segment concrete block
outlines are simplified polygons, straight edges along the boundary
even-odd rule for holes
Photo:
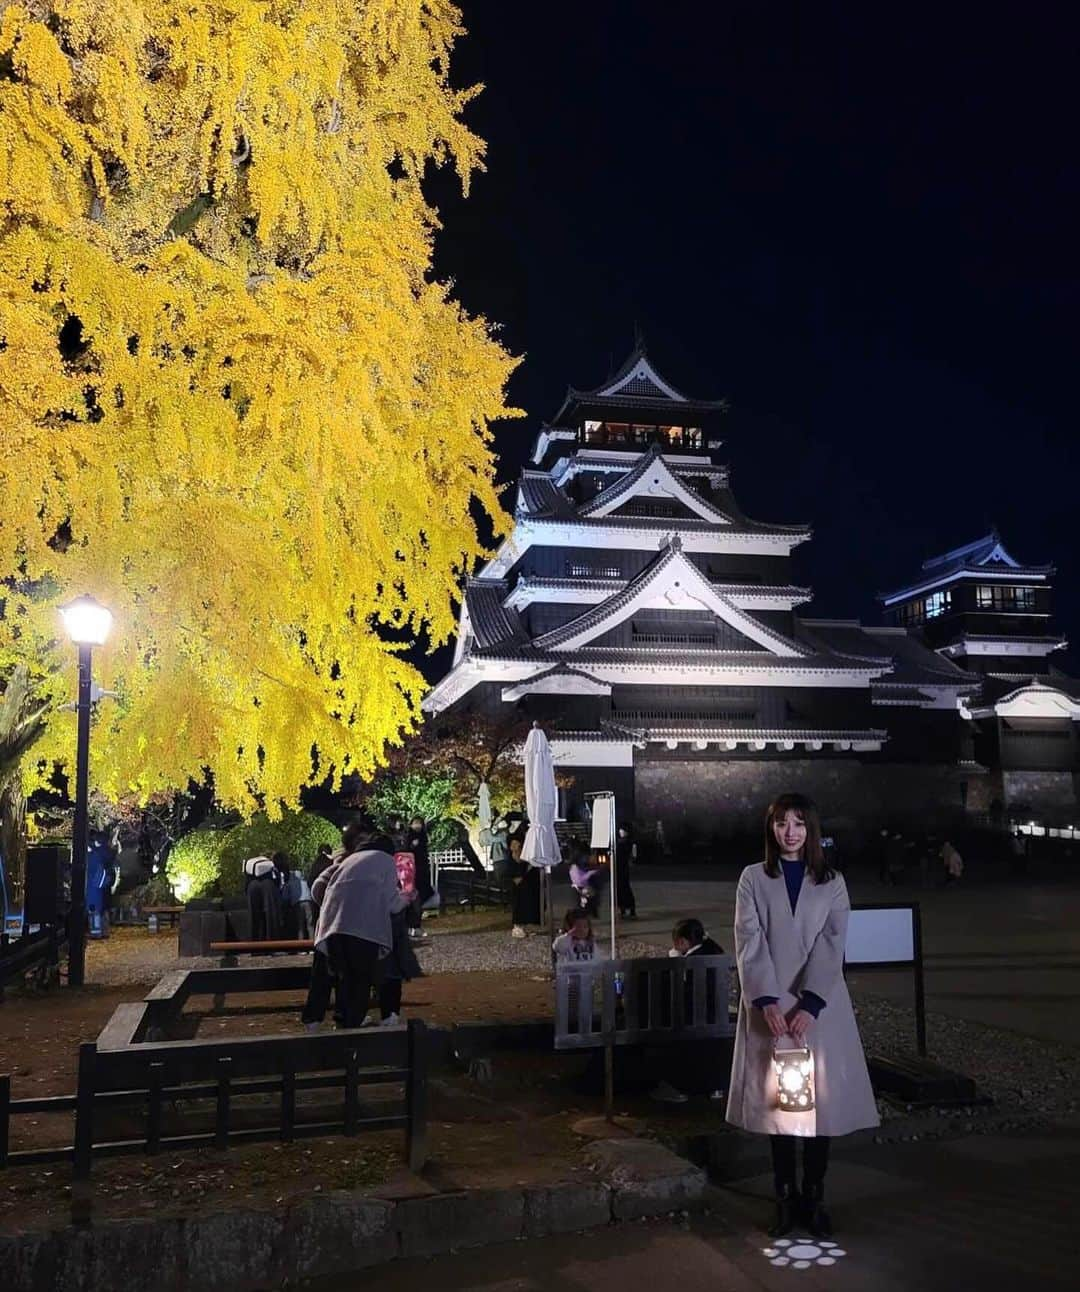
[[[702,1197],[706,1183],[705,1172],[653,1141],[616,1139],[595,1142],[586,1148],[586,1157],[599,1171],[612,1190],[612,1213],[615,1219],[636,1219],[645,1216],[663,1214],[697,1204]]]
[[[54,1234],[14,1232],[0,1235],[0,1266],[5,1292],[37,1292],[55,1285],[53,1274],[55,1263]]]
[[[280,1272],[286,1275],[290,1282],[347,1273],[352,1270],[389,1261],[397,1256],[398,1238],[393,1225],[394,1204],[372,1200],[346,1191],[333,1191],[307,1199],[292,1206],[287,1215],[283,1242],[277,1263]]]
[[[569,1181],[553,1185],[526,1188],[524,1192],[524,1235],[529,1238],[572,1232],[606,1225],[611,1221],[612,1193],[607,1185],[588,1181]]]
[[[211,955],[210,943],[214,941],[224,941],[226,937],[226,915],[220,911],[186,911],[179,916],[178,956],[182,958],[190,958]]]
[[[284,1222],[282,1217],[274,1213],[227,1209],[216,1213],[199,1214],[185,1223],[183,1239],[187,1257],[185,1286],[193,1292],[239,1292],[243,1289],[279,1282],[281,1271],[275,1253],[283,1234]]]
[[[133,1287],[153,1288],[157,1292],[175,1292],[182,1284],[182,1222],[178,1219],[137,1218],[104,1221],[83,1229],[63,1231],[69,1269],[56,1272],[63,1277],[56,1283],[59,1288],[85,1287],[88,1292],[132,1292]]]
[[[395,1205],[394,1224],[400,1236],[400,1254],[404,1257],[436,1255],[453,1249],[514,1240],[522,1235],[524,1220],[524,1196],[520,1190],[493,1190],[437,1195],[433,1197],[406,1200]]]

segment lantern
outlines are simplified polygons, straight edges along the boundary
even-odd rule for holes
[[[813,1056],[808,1046],[786,1049],[774,1048],[773,1064],[777,1079],[778,1105],[782,1111],[801,1112],[814,1109]]]

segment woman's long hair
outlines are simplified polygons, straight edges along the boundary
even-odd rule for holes
[[[806,827],[806,839],[803,852],[808,874],[815,884],[823,883],[833,878],[835,873],[826,861],[821,842],[821,830],[820,817],[816,804],[806,796],[794,793],[780,795],[768,808],[765,821],[765,873],[774,879],[781,875],[780,849],[775,837],[773,826],[776,820],[782,821],[788,811],[794,811]]]

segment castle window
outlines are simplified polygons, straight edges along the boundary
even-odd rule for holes
[[[1000,585],[979,585],[976,590],[976,602],[978,609],[997,612],[1004,611],[1024,611],[1031,612],[1035,610],[1035,589],[1031,587]]]

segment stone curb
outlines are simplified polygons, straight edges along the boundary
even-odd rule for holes
[[[703,1204],[706,1188],[706,1173],[656,1143],[636,1140],[612,1140],[591,1145],[585,1153],[599,1179],[517,1188],[465,1191],[387,1202],[344,1191],[321,1193],[295,1202],[278,1212],[236,1208],[160,1220],[147,1218],[110,1220],[83,1227],[0,1235],[0,1263],[4,1292],[249,1292],[347,1273],[400,1258],[431,1256],[463,1248],[578,1231],[619,1221],[661,1215]]]

